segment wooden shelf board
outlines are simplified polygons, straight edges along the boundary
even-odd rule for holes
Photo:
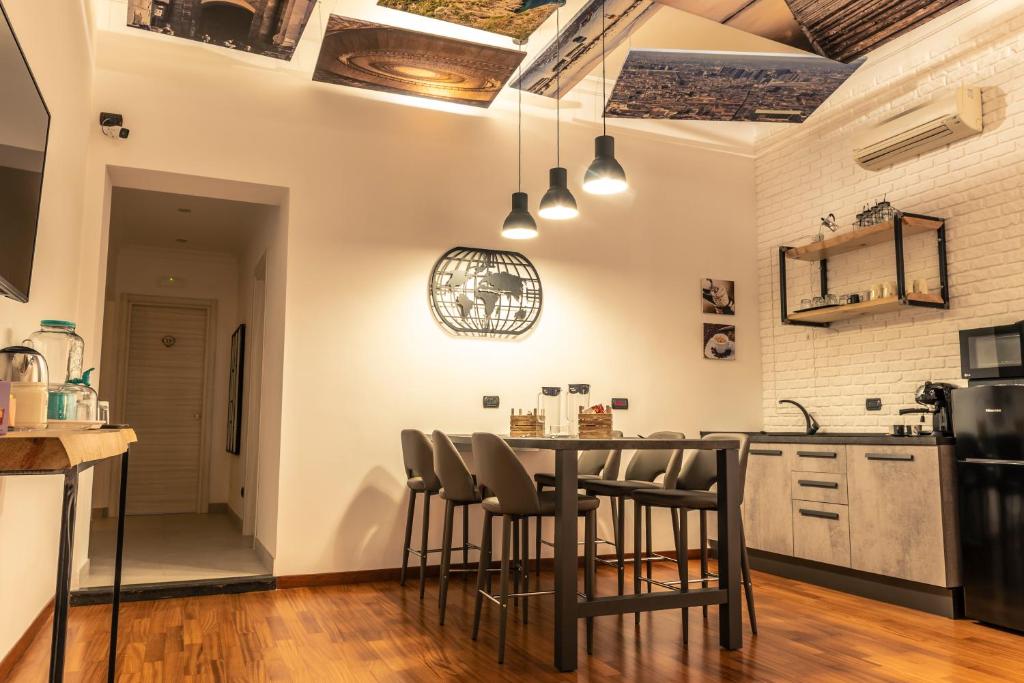
[[[895,296],[891,296],[865,302],[802,312],[795,312],[788,315],[789,321],[798,322],[832,323],[851,319],[863,315],[892,312],[908,306],[902,302]],[[944,300],[937,294],[922,294],[912,293],[908,295],[908,300],[941,304]]]
[[[857,229],[820,242],[815,242],[788,250],[786,254],[788,258],[807,261],[817,261],[866,247],[894,240],[894,226],[892,220],[869,227]],[[902,223],[904,236],[906,237],[931,231],[937,231],[943,224],[942,219],[905,216]]]

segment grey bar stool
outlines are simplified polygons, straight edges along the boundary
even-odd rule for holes
[[[439,600],[440,624],[444,626],[448,588],[450,573],[476,571],[468,569],[468,552],[472,549],[479,550],[479,547],[469,543],[468,532],[468,512],[470,506],[482,503],[483,492],[470,472],[462,456],[446,434],[435,430],[432,435],[434,464],[442,487],[439,494],[445,503],[444,527],[440,576]],[[463,555],[463,568],[455,570],[451,569],[451,560],[454,516],[456,507],[462,507],[463,542],[461,548]]]
[[[498,649],[498,662],[503,664],[504,658],[509,599],[517,597],[524,598],[553,594],[553,590],[529,592],[529,574],[524,570],[522,593],[512,594],[509,589],[513,525],[529,518],[541,516],[554,517],[556,498],[555,492],[537,493],[528,473],[512,449],[498,436],[486,433],[474,433],[472,437],[473,452],[479,482],[494,494],[481,502],[485,512],[477,577],[477,588],[472,636],[474,641],[478,637],[483,597],[495,603],[501,610]],[[596,512],[600,503],[595,497],[579,495],[578,512],[585,517],[585,596],[593,599],[596,580],[594,541],[596,534]],[[502,516],[502,554],[499,596],[493,595],[485,589],[486,579],[492,556],[492,520],[495,515]],[[593,635],[593,618],[587,618],[587,651],[592,653]],[[524,532],[522,548],[524,568],[528,567],[528,538]]]
[[[581,451],[578,460],[578,481],[599,479],[612,482],[618,478],[621,464],[621,449],[593,450]],[[541,569],[541,553],[542,545],[554,546],[552,542],[543,539],[541,531],[542,518],[538,517],[536,521],[536,572],[539,577]],[[534,475],[538,493],[542,493],[547,488],[555,488],[555,473],[541,472]],[[612,545],[617,548],[619,542],[617,536],[618,525],[616,506],[611,506],[614,539],[612,542],[598,536],[595,542],[599,546],[603,544]],[[622,438],[622,431],[612,431],[613,438]],[[597,557],[596,561],[605,564],[616,564]],[[580,483],[580,489],[584,484]]]
[[[439,493],[441,485],[434,471],[434,457],[432,444],[423,432],[413,429],[407,429],[401,431],[401,440],[404,464],[407,476],[407,485],[410,490],[410,495],[404,539],[400,584],[404,586],[407,573],[409,554],[417,555],[420,560],[419,593],[420,600],[424,598],[427,560],[429,554],[439,552],[441,549],[428,550],[428,541],[430,506],[431,497]],[[418,550],[411,547],[416,498],[418,494],[424,494],[424,501],[421,525],[421,544]]]
[[[633,492],[642,489],[655,489],[660,487],[654,480],[665,473],[674,455],[678,458],[682,456],[678,450],[665,449],[636,451],[625,471],[624,479],[607,481],[602,479],[580,480],[581,486],[587,494],[594,496],[607,496],[615,512],[614,517],[616,521],[616,562],[619,595],[624,594],[625,576],[625,522],[624,518],[625,502]],[[685,439],[683,432],[661,431],[648,435],[652,439]],[[647,545],[647,565],[649,574],[652,559],[663,559],[653,555],[651,530],[648,523]]]
[[[717,510],[717,493],[710,490],[717,481],[717,456],[714,450],[689,451],[681,468],[672,468],[667,472],[662,489],[634,491],[633,498],[635,505],[634,538],[639,539],[641,531],[641,507],[644,511],[650,535],[651,508],[666,508],[672,513],[676,539],[679,581],[673,582],[654,581],[649,572],[645,578],[637,573],[634,578],[634,592],[639,594],[641,582],[646,582],[649,589],[652,584],[687,591],[690,583],[699,583],[707,589],[709,580],[718,576],[708,571],[708,549],[707,512]],[[692,509],[700,512],[700,578],[689,580],[687,558],[688,548],[686,516]],[[741,516],[740,521],[741,571],[752,634],[757,635],[756,617],[748,554]],[[742,504],[751,438],[745,434],[715,433],[706,435],[704,439],[733,439],[739,441],[740,488],[739,499]],[[683,608],[684,642],[688,642],[688,608]],[[638,553],[633,563],[639,569]],[[705,605],[702,612],[706,620],[708,612]]]

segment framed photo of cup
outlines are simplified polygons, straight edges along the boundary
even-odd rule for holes
[[[736,331],[734,325],[727,325],[704,323],[704,358],[712,360],[735,360],[736,356]]]
[[[703,278],[701,282],[702,312],[706,314],[735,315],[735,282],[730,280],[722,280],[707,278]]]

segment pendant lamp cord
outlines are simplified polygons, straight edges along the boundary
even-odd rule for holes
[[[601,36],[602,44],[602,101],[601,103],[602,111],[603,134],[607,136],[606,107],[606,45],[605,41],[606,31],[606,23],[605,0],[602,0],[601,10],[602,12],[602,32]]]
[[[522,192],[522,62],[520,62],[519,69],[519,78],[520,86],[518,89],[518,190]],[[519,51],[522,52],[522,45],[519,45]]]
[[[560,168],[560,99],[561,95],[560,86],[560,79],[561,69],[556,69],[556,166]],[[556,4],[556,58],[560,58],[560,4]]]

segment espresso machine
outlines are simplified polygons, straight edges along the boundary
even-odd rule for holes
[[[947,383],[925,381],[915,392],[915,400],[922,408],[908,408],[899,410],[899,415],[917,414],[930,415],[932,420],[931,433],[940,436],[953,436],[952,403],[951,397],[954,390],[958,388],[954,385]]]

